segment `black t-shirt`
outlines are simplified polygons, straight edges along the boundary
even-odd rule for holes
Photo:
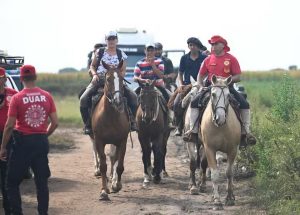
[[[162,56],[161,59],[163,60],[164,66],[164,72],[165,76],[166,74],[170,74],[174,72],[173,64],[171,60],[168,58],[164,56]]]
[[[200,52],[199,51],[199,55],[197,59],[193,60],[190,57],[190,52],[181,57],[179,69],[180,73],[183,74],[184,78],[184,84],[186,85],[191,83],[190,76],[192,76],[195,81],[197,80],[197,76],[202,63],[207,56],[208,55],[205,55]]]

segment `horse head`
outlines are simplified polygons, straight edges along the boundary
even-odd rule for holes
[[[145,83],[139,83],[140,87],[141,87],[140,98],[140,103],[142,111],[142,121],[148,124],[156,120],[158,114],[159,108],[159,103],[158,99],[159,97],[159,93],[155,88],[155,81],[156,80]]]
[[[228,86],[232,81],[232,77],[230,76],[227,78],[218,77],[214,75],[213,75],[211,79],[212,83],[211,90],[211,98],[210,98],[212,106],[213,121],[216,126],[218,127],[223,125],[226,123],[227,111],[228,113],[229,100],[230,92]]]
[[[118,65],[117,67],[111,66],[102,61],[102,65],[107,71],[105,74],[105,81],[104,94],[108,100],[111,105],[119,112],[125,111],[124,110],[124,101],[123,96],[124,92],[123,85],[123,78],[121,74],[121,68],[123,64],[123,60],[121,60]]]

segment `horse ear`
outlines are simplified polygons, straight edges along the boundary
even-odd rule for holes
[[[215,85],[217,81],[217,77],[214,75],[212,75],[211,80],[213,85]]]
[[[227,86],[231,84],[230,83],[232,82],[232,76],[230,75],[225,81],[225,82]]]
[[[111,67],[102,60],[101,61],[101,62],[104,68],[107,70],[111,69]]]
[[[117,69],[120,69],[123,65],[123,61],[124,63],[123,58],[119,63],[117,67]]]

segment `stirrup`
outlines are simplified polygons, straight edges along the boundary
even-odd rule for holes
[[[192,133],[191,131],[188,133],[186,132],[183,137],[183,140],[186,142],[192,142],[196,143],[198,140],[198,134],[196,133]]]
[[[251,133],[247,133],[249,134],[246,134],[246,141],[248,145],[255,145],[256,144],[256,140],[255,135],[254,137]]]
[[[83,129],[83,133],[86,135],[88,135],[92,134],[92,129],[88,127],[85,126]]]

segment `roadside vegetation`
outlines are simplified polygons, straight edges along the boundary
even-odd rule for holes
[[[242,159],[256,175],[253,179],[255,190],[252,202],[260,208],[266,210],[268,214],[300,214],[300,110],[300,99],[299,95],[300,89],[300,71],[287,72],[285,71],[271,71],[269,72],[244,72],[242,84],[245,86],[251,108],[252,116],[252,130],[258,140],[257,144],[243,152],[247,155]],[[85,73],[78,72],[67,74],[40,74],[37,83],[45,89],[53,93],[57,106],[60,123],[69,128],[74,126],[79,127],[83,126],[81,120],[79,108],[78,92],[89,83],[89,76]],[[60,139],[55,142],[62,141]]]

